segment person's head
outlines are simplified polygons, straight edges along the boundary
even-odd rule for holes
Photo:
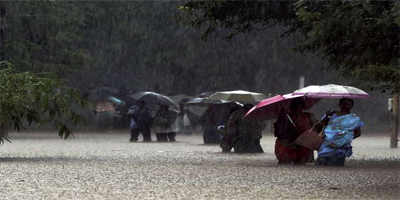
[[[237,110],[241,109],[243,107],[235,102],[228,102],[230,103],[225,103],[223,104],[225,112],[230,115],[231,114]]]
[[[244,104],[244,106],[243,107],[246,112],[247,112],[254,107],[254,105],[249,103],[248,104]]]
[[[160,110],[164,110],[165,111],[169,109],[169,105],[160,105]]]
[[[339,100],[339,106],[341,110],[341,111],[346,112],[351,112],[349,111],[353,108],[354,104],[354,100],[349,98],[343,98]]]
[[[189,99],[186,98],[182,99],[179,103],[179,107],[181,108],[185,107],[185,103],[189,101]]]
[[[138,101],[138,103],[137,104],[140,109],[144,108],[146,106],[147,102],[143,101]]]
[[[303,100],[299,99],[294,99],[296,100],[291,101],[290,108],[291,112],[296,112],[301,113],[305,108],[305,102]]]

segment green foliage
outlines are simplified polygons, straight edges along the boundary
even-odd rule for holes
[[[178,1],[0,1],[0,60],[10,61],[22,71],[29,71],[34,74],[52,72],[62,79],[68,86],[78,88],[83,92],[102,86],[118,89],[125,88],[129,91],[153,90],[166,94],[189,94],[194,95],[207,91],[243,89],[267,93],[285,93],[295,90],[298,86],[298,75],[306,75],[306,84],[348,83],[334,72],[328,73],[320,69],[327,63],[318,56],[297,54],[289,50],[295,45],[295,38],[301,39],[302,34],[295,32],[300,26],[295,9],[296,1],[263,1],[202,1],[198,3],[190,1],[191,8]],[[199,40],[202,32],[190,25],[193,19],[195,25],[216,30],[212,34],[207,34],[207,43]],[[93,117],[92,112],[76,109],[77,112]],[[375,110],[363,109],[373,115],[379,107],[374,101]],[[331,1],[314,1],[310,6],[322,2]],[[215,9],[203,14],[203,9]],[[190,24],[176,23],[177,19]],[[304,10],[317,16],[318,10],[312,12]],[[196,14],[187,16],[189,12]],[[382,106],[387,101],[381,101]]]
[[[67,87],[64,82],[49,74],[42,73],[38,74],[27,72],[17,72],[15,68],[8,62],[2,61],[0,64],[1,68],[0,73],[0,118],[3,123],[11,123],[13,127],[19,131],[24,127],[25,119],[30,127],[33,123],[42,124],[53,122],[59,131],[59,136],[66,139],[72,135],[71,131],[67,124],[68,121],[72,121],[76,124],[83,122],[81,117],[71,109],[72,105],[87,106],[86,102],[82,101],[78,90]],[[3,138],[0,138],[0,142],[3,142]]]
[[[363,0],[347,1],[343,0],[335,1],[325,1],[300,0],[296,1],[189,1],[178,9],[185,11],[183,16],[187,15],[185,22],[197,27],[207,27],[202,37],[206,37],[222,28],[233,30],[228,38],[240,33],[248,33],[253,30],[261,30],[278,24],[287,28],[281,35],[290,34],[294,35],[298,43],[293,50],[304,53],[314,53],[328,60],[328,70],[336,70],[344,77],[360,84],[368,89],[395,92],[400,92],[399,71],[399,63],[400,3],[393,1],[367,1]]]
[[[301,52],[311,52],[316,53],[326,58],[329,62],[328,69],[338,70],[340,74],[349,79],[355,79],[362,85],[368,89],[395,92],[400,92],[400,71],[399,58],[400,54],[399,39],[400,28],[399,17],[399,7],[400,3],[392,1],[320,1],[318,4],[313,1],[302,0],[297,3],[297,13],[301,25],[299,31],[303,35],[295,49]]]
[[[77,68],[88,67],[87,62],[90,61],[90,57],[81,47],[84,42],[81,34],[82,28],[83,12],[71,2],[63,1],[1,1],[1,39],[1,47],[0,45],[1,60],[6,60],[17,66],[22,70],[26,70],[34,72],[54,72],[60,75]]]

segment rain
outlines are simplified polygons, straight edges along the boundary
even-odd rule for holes
[[[390,148],[399,141],[393,134],[396,129],[395,103],[390,101],[400,88],[398,81],[399,39],[388,34],[377,43],[390,45],[363,52],[347,60],[339,53],[323,47],[313,52],[305,39],[310,35],[309,28],[298,22],[299,12],[292,11],[308,1],[299,1],[297,7],[286,1],[205,1],[150,1],[1,1],[0,6],[1,25],[0,30],[0,138],[1,199],[312,199],[397,199],[400,194],[400,153],[398,148]],[[348,113],[341,98],[353,98],[351,110],[359,121],[356,127],[341,132],[351,134],[348,144],[335,148],[351,153],[344,161],[344,166],[318,166],[326,150],[337,144],[336,140],[325,146],[331,130],[327,128],[334,119]],[[282,136],[278,129],[302,133],[315,128],[320,141],[314,151],[309,148],[306,159],[282,160],[279,145],[294,149],[306,148],[304,143],[296,142],[298,135]],[[358,61],[381,67],[393,68],[392,76],[378,74],[362,76],[360,71],[347,72]],[[400,16],[396,10],[400,3],[382,1],[371,6],[381,6],[393,13],[377,24],[399,30],[399,23],[390,17]],[[300,100],[309,120],[305,131],[299,124],[303,118],[294,114],[294,100]],[[343,40],[343,32],[339,31],[324,35],[323,39],[341,37],[337,45],[346,44],[351,36]],[[325,20],[314,13],[301,20]],[[358,39],[354,49],[363,46],[364,39]],[[352,94],[332,94],[344,88]],[[390,53],[377,57],[382,49]],[[357,134],[357,129],[361,129],[361,136],[352,136]],[[309,86],[319,87],[319,92]]]

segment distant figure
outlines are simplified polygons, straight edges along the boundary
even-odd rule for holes
[[[306,164],[307,162],[313,154],[313,150],[294,144],[295,139],[301,134],[308,130],[318,121],[314,116],[314,115],[308,112],[304,112],[304,100],[296,99],[291,102],[290,108],[291,112],[287,113],[283,110],[279,115],[277,120],[274,124],[274,134],[277,138],[275,144],[275,154],[278,160],[278,164]]]
[[[262,153],[264,152],[260,144],[260,140],[262,136],[262,131],[266,128],[266,123],[262,122],[252,121],[242,117],[254,106],[251,104],[245,104],[242,108],[235,111],[231,114],[226,126],[226,130],[223,135],[220,142],[221,147],[223,152],[230,152],[233,147],[235,153]]]
[[[216,105],[212,105],[208,107],[208,108],[205,112],[201,117],[200,121],[201,127],[203,131],[203,138],[204,144],[218,144],[220,139],[220,135],[217,132],[217,122],[218,124],[217,117],[217,107]]]
[[[188,109],[185,105],[185,103],[189,100],[187,99],[182,99],[181,103],[180,101],[179,104],[179,112],[178,116],[176,120],[176,124],[177,132],[178,132],[182,134],[189,135],[191,130],[191,123],[189,119],[189,113]]]
[[[227,123],[231,114],[232,113],[236,110],[241,108],[241,106],[236,103],[232,102],[229,103],[218,104],[214,104],[210,106],[209,106],[205,113],[202,116],[200,120],[201,125],[203,130],[203,136],[204,144],[220,144],[221,135],[219,131],[218,132],[218,127],[222,125],[226,126]]]
[[[130,141],[133,142],[138,142],[138,138],[140,131],[143,135],[143,141],[146,142],[150,142],[152,141],[151,137],[151,133],[150,126],[151,128],[152,118],[150,112],[146,106],[147,103],[143,101],[138,101],[138,105],[134,105],[130,107],[130,108],[127,115],[131,117],[131,121],[130,128],[131,136]]]
[[[351,144],[352,140],[360,136],[361,134],[361,128],[364,124],[359,117],[355,114],[351,113],[351,109],[352,109],[354,105],[354,100],[347,98],[342,98],[339,102],[340,111],[327,111],[327,112],[322,121],[322,122],[326,124],[326,127],[324,131],[324,141],[320,147],[315,165],[324,166],[344,166],[345,161],[346,157],[350,157],[352,154],[352,148]]]
[[[164,142],[168,141],[173,142],[177,140],[175,138],[177,129],[176,128],[175,122],[178,116],[178,111],[172,110],[170,110],[168,105],[161,105],[155,116],[153,125],[153,129],[156,135],[158,143],[159,142]]]

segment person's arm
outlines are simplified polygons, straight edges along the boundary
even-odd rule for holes
[[[231,114],[228,119],[226,123],[227,128],[228,127],[233,125],[237,123],[242,117],[243,116],[242,113],[238,112],[234,111],[236,112],[231,113]]]
[[[336,111],[326,111],[326,113],[322,119],[323,120],[319,120],[325,125],[327,125],[329,121],[332,116],[332,115],[336,113]]]
[[[335,111],[326,111],[325,115],[319,120],[318,119],[318,123],[315,125],[314,130],[314,131],[321,132],[322,130],[328,123],[333,114],[337,112]]]
[[[355,129],[354,132],[353,139],[357,138],[361,136],[361,128],[359,127]]]

